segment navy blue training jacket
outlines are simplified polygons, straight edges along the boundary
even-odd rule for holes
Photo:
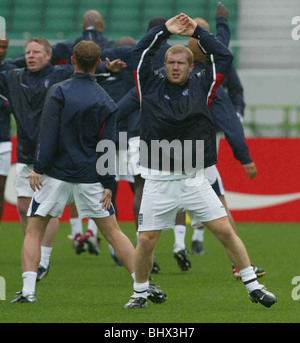
[[[127,131],[128,139],[132,137],[140,136],[140,102],[137,94],[137,90],[134,85],[117,103],[118,109],[117,119],[119,123],[126,123],[127,127]],[[154,70],[157,70],[163,67],[164,63],[164,58],[166,51],[172,46],[166,42],[163,42],[160,47],[156,52],[152,59],[153,67]],[[131,60],[130,63],[131,66]]]
[[[128,127],[127,131],[128,139],[133,137],[140,136],[140,103],[137,91],[135,86],[117,103],[118,109],[117,117],[117,121],[126,122]]]
[[[56,44],[52,47],[52,54],[51,63],[54,64],[67,64],[67,63],[71,64],[71,57],[73,54],[73,49],[76,44],[83,40],[87,40],[95,42],[96,44],[100,46],[102,50],[110,48],[115,47],[116,42],[108,39],[103,36],[103,34],[95,29],[89,29],[82,32],[82,36],[78,37],[77,39],[73,41],[71,40],[60,42]]]
[[[251,163],[252,160],[249,154],[249,150],[246,144],[243,128],[240,121],[236,115],[236,111],[229,96],[225,91],[222,84],[217,90],[213,101],[211,105],[211,113],[215,126],[216,132],[224,132],[226,140],[227,140],[233,152],[235,158],[243,164]],[[134,87],[129,93],[118,102],[118,119],[123,120],[128,119],[128,136],[131,137],[140,135],[140,105],[137,92]],[[227,20],[223,18],[217,18],[217,38],[226,45],[229,45],[230,35],[230,31]],[[205,69],[204,65],[199,62],[194,62],[194,68],[191,74],[191,76],[200,72]],[[231,65],[230,72],[230,76],[236,71]],[[224,82],[228,79],[227,75]],[[161,68],[160,71],[165,74]]]
[[[231,64],[233,57],[228,48],[211,34],[198,25],[192,37],[198,39],[199,48],[208,55],[208,63],[205,67],[205,72],[188,79],[184,85],[171,84],[161,73],[155,72],[151,66],[151,58],[157,50],[162,40],[168,38],[170,34],[164,24],[150,30],[139,42],[133,51],[132,57],[137,67],[136,71],[138,91],[141,102],[141,138],[148,146],[148,159],[141,156],[141,166],[151,168],[151,156],[149,148],[152,140],[160,140],[165,139],[170,142],[174,140],[190,140],[194,142],[198,140],[204,140],[204,168],[217,163],[216,136],[213,120],[209,109],[217,89],[222,82]],[[196,152],[194,147],[192,162],[194,166],[196,162]]]
[[[240,120],[237,115],[234,107],[228,95],[224,89],[222,85],[217,89],[213,102],[211,104],[211,112],[213,121],[214,121],[216,132],[223,132],[233,152],[235,158],[243,164],[247,164],[253,162],[249,154],[249,150],[246,144],[245,139],[244,131]],[[204,67],[203,63],[198,62],[194,62],[194,68],[190,75],[192,75],[203,72]]]
[[[236,70],[234,66],[232,64],[232,68],[231,68],[229,73],[225,79],[223,85],[223,86],[227,91],[228,94],[237,113],[241,114],[243,117],[244,115],[245,104],[244,99],[244,90]]]
[[[100,81],[100,85],[102,86],[118,105],[119,110],[118,113],[118,117],[117,128],[119,132],[127,132],[127,138],[139,136],[140,125],[139,120],[139,104],[137,111],[128,117],[130,113],[126,107],[126,102],[125,97],[130,97],[131,89],[136,91],[134,79],[131,66],[131,54],[134,47],[130,46],[121,46],[113,48],[102,50],[101,57],[104,61],[107,56],[111,60],[119,58],[123,61],[126,62],[128,67],[115,74],[111,74],[111,76],[105,79]],[[167,42],[163,42],[153,58],[153,66],[155,70],[164,65],[164,55],[166,51],[170,46]]]
[[[47,95],[43,112],[37,151],[37,161],[34,165],[34,171],[40,174],[46,174],[57,179],[69,182],[80,183],[95,183],[100,181],[105,188],[112,189],[115,179],[115,175],[108,175],[102,176],[98,175],[96,168],[97,160],[99,156],[96,150],[97,143],[101,140],[106,139],[111,141],[115,141],[115,114],[117,108],[115,103],[96,81],[96,78],[87,73],[76,73],[71,78],[52,86]]]
[[[0,96],[0,142],[3,142],[10,141],[11,137],[10,128],[10,121],[11,123],[10,117],[11,107],[8,100],[6,100],[6,98]],[[7,70],[17,69],[16,68],[16,66],[8,61],[4,61],[0,66],[0,72]]]
[[[244,106],[243,97],[243,89],[239,81],[236,70],[233,64],[232,64],[227,75],[226,76],[224,81],[217,91],[211,107],[211,111],[217,132],[223,132],[233,152],[235,158],[241,162],[241,164],[247,164],[252,162],[247,145],[246,146],[244,131],[240,120],[236,114],[238,112],[243,115]],[[229,45],[231,34],[228,22],[225,18],[218,18],[216,21],[216,28],[217,32],[216,36],[222,43],[228,47]],[[204,69],[204,65],[199,62],[194,62],[194,69],[191,74],[199,72]],[[227,94],[224,88],[226,85],[228,93]]]
[[[252,160],[249,154],[249,150],[246,144],[245,139],[244,130],[231,101],[222,84],[217,90],[213,101],[211,104],[211,114],[215,126],[216,132],[223,132],[233,152],[235,158],[243,164],[251,163]],[[119,110],[117,115],[119,120],[127,120],[128,124],[128,138],[140,135],[140,104],[136,88],[132,88],[117,104]],[[194,62],[194,68],[190,75],[194,75],[204,70],[204,65],[199,62]]]
[[[222,85],[227,91],[231,101],[237,113],[238,113],[244,116],[244,108],[245,108],[243,87],[239,78],[236,70],[234,65],[232,64],[228,72]],[[230,28],[228,22],[225,18],[221,17],[216,19],[216,24],[217,38],[224,44],[228,47],[230,42],[231,36]]]
[[[17,160],[19,163],[32,164],[35,162],[35,156],[36,148],[40,125],[40,121],[46,95],[50,87],[56,83],[68,78],[73,74],[74,70],[73,66],[69,65],[61,66],[54,66],[47,64],[44,68],[36,72],[31,72],[25,68],[9,70],[0,73],[0,94],[4,95],[9,101],[17,126]]]

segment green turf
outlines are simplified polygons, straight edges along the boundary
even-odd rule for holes
[[[268,289],[276,294],[278,301],[272,308],[268,309],[259,304],[252,304],[241,281],[236,281],[232,275],[231,266],[221,245],[209,231],[205,231],[205,256],[190,256],[192,268],[188,273],[180,271],[172,255],[174,239],[173,231],[163,232],[156,250],[156,257],[162,272],[154,277],[154,283],[158,284],[168,295],[168,301],[160,305],[149,302],[147,309],[137,310],[126,310],[122,308],[132,293],[132,280],[125,268],[115,266],[110,256],[107,243],[102,239],[100,256],[91,255],[87,252],[79,256],[75,254],[70,241],[67,236],[70,232],[69,224],[61,223],[52,254],[50,274],[36,286],[37,300],[37,304],[11,304],[14,294],[22,289],[21,250],[23,235],[18,223],[2,223],[0,231],[0,276],[4,277],[6,282],[6,300],[0,300],[0,322],[5,323],[159,323],[300,323],[300,300],[293,300],[292,291],[295,286],[291,283],[294,276],[300,275],[300,257],[299,253],[300,229],[298,224],[238,224],[238,231],[247,248],[253,263],[266,269],[267,274],[261,281]],[[133,224],[121,223],[121,227],[134,244],[135,230]],[[188,227],[186,239],[187,248],[190,249],[192,230]]]

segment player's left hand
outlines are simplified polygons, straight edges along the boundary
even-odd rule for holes
[[[112,61],[109,60],[109,58],[106,58],[106,69],[110,72],[114,73],[118,72],[124,68],[128,67],[127,66],[127,64],[123,61],[121,59],[117,59]]]
[[[100,199],[100,203],[102,203],[102,207],[105,211],[106,210],[110,209],[111,205],[112,191],[109,189],[104,189],[104,194],[101,200]]]
[[[251,179],[252,179],[256,176],[257,172],[256,166],[254,162],[250,162],[252,163],[244,164],[242,165],[245,170],[246,174],[246,176],[250,178]]]
[[[227,21],[229,16],[229,12],[228,10],[220,1],[217,6],[216,17],[215,15],[216,20],[218,18],[225,18]]]
[[[40,190],[40,186],[41,187],[43,186],[42,181],[42,175],[37,173],[33,171],[25,178],[29,179],[30,185],[33,191]]]

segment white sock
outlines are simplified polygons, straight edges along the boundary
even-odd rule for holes
[[[134,282],[135,280],[135,273],[132,273],[131,276],[133,280]]]
[[[174,229],[175,239],[174,247],[173,252],[176,252],[180,250],[184,250],[185,248],[185,242],[186,226],[184,225],[175,225]]]
[[[108,245],[111,255],[115,255],[116,256],[113,246],[110,244]]]
[[[41,246],[41,259],[39,264],[46,268],[49,266],[51,253],[53,248],[51,247]]]
[[[82,222],[81,218],[70,218],[70,222],[72,235],[74,237],[77,235],[75,234],[79,234],[83,235],[83,229]]]
[[[89,219],[88,222],[87,228],[92,231],[94,236],[97,236],[98,230],[98,228],[95,222],[93,221],[95,220]]]
[[[239,271],[242,281],[246,287],[248,292],[249,293],[256,289],[260,288],[260,284],[257,281],[257,277],[254,271],[252,266],[250,266],[246,268]]]
[[[23,282],[22,296],[26,296],[31,292],[35,292],[35,288],[36,284],[37,273],[32,271],[27,271],[29,272],[25,272],[22,274]]]
[[[142,297],[147,299],[149,285],[149,281],[148,281],[144,283],[140,283],[134,282],[134,296],[137,297]]]
[[[203,242],[204,240],[204,231],[203,227],[202,229],[195,228],[197,229],[194,229],[193,235],[192,237],[192,241],[198,241]]]

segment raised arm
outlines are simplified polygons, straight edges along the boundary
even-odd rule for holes
[[[226,74],[232,62],[233,58],[231,53],[228,48],[213,35],[197,24],[194,20],[183,14],[181,14],[183,29],[180,35],[190,37],[196,38],[198,41],[198,45],[202,52],[207,55],[213,55],[214,61],[216,68],[216,74],[224,77]],[[211,57],[210,60],[212,62]]]
[[[216,17],[215,15],[216,23],[216,37],[228,48],[229,44],[231,36],[230,28],[228,22],[229,12],[225,6],[221,3],[219,2],[217,6]]]
[[[236,115],[235,110],[227,94],[222,86],[218,90],[216,94],[215,98],[212,104],[211,109],[212,117],[217,129],[223,131],[228,142],[233,152],[235,158],[242,164],[247,164],[253,162],[249,154],[249,150],[246,144],[244,132],[243,128],[240,121]]]
[[[244,108],[245,106],[243,92],[243,88],[240,81],[235,68],[232,64],[223,85],[227,90],[229,96],[235,108],[237,114],[240,120],[242,120],[244,113]],[[228,48],[231,36],[230,27],[228,21],[229,13],[227,9],[219,2],[217,9],[216,16],[216,27],[217,33],[216,37],[225,45],[226,45]]]
[[[224,80],[226,75],[230,69],[233,58],[232,54],[226,46],[222,43],[212,34],[207,31],[196,23],[195,21],[184,14],[180,14],[180,19],[184,29],[181,34],[183,36],[192,37],[198,40],[198,46],[202,52],[207,56],[207,60],[206,64],[208,72],[207,75],[208,83],[210,88],[209,88],[207,100],[207,106],[210,108],[215,95],[216,91],[221,84]]]
[[[129,118],[127,117],[140,108],[140,104],[136,88],[132,88],[117,104],[118,108],[117,120],[119,121]]]
[[[154,70],[152,66],[152,59],[155,53],[160,47],[161,43],[169,37],[170,33],[165,25],[160,25],[155,27],[148,31],[146,35],[142,38],[134,48],[132,52],[131,59],[131,67],[134,72],[134,76],[139,97],[141,99],[143,88],[147,83],[153,80],[154,74]]]
[[[229,96],[240,120],[242,120],[244,115],[245,102],[244,101],[244,90],[236,70],[234,66],[232,65],[228,74],[225,80],[224,86],[227,90]]]

